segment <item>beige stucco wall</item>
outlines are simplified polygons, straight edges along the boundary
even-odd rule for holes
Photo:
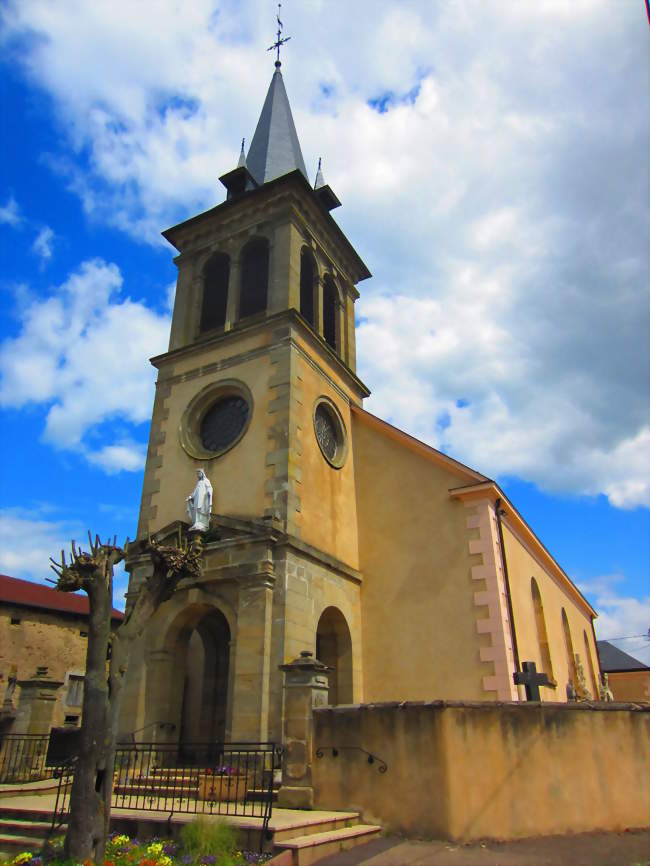
[[[415,700],[440,698],[477,699],[485,696],[482,679],[493,672],[492,664],[480,661],[480,650],[490,638],[477,632],[473,594],[477,587],[470,570],[481,558],[469,552],[469,540],[477,535],[466,527],[467,508],[449,498],[448,489],[462,483],[451,469],[381,432],[353,414],[352,422],[359,535],[360,569],[364,577],[361,597],[364,651],[364,693],[366,701]]]
[[[380,824],[386,832],[429,838],[447,838],[466,841],[483,838],[509,839],[529,836],[648,827],[650,812],[650,709],[632,708],[626,705],[514,704],[451,705],[442,703],[386,705],[314,710],[314,747],[358,744],[387,763],[387,773],[378,773],[378,761],[370,766],[364,753],[342,750],[336,759],[328,752],[311,763],[316,808],[360,809],[366,821]]]
[[[269,335],[261,333],[247,339],[233,351],[232,345],[223,344],[193,350],[187,355],[176,359],[172,357],[161,366],[157,388],[144,483],[139,535],[155,531],[176,520],[186,520],[185,497],[191,493],[196,482],[195,469],[203,468],[214,487],[213,512],[245,516],[262,516],[264,511],[265,458],[269,449],[268,430],[270,423],[268,415],[270,362],[264,347]],[[206,387],[230,380],[242,381],[250,390],[253,401],[251,421],[244,437],[229,451],[214,460],[196,460],[183,450],[179,436],[179,428],[183,414],[191,400]]]
[[[0,703],[4,697],[11,668],[15,666],[18,683],[13,696],[13,704],[18,714],[10,729],[10,733],[47,733],[50,726],[63,726],[66,715],[81,716],[81,706],[68,706],[66,702],[68,677],[70,673],[84,676],[87,639],[79,633],[88,629],[85,617],[68,616],[42,609],[37,610],[3,603],[0,615]],[[31,704],[21,703],[21,682],[36,677],[37,667],[47,667],[47,673],[39,679],[61,684],[51,692],[57,696],[50,708],[52,712],[50,725],[45,718],[41,719],[46,728],[42,731],[43,724],[33,725]],[[20,624],[11,625],[11,618],[20,619]]]
[[[357,509],[355,485],[355,450],[349,446],[345,463],[340,469],[334,468],[324,459],[315,436],[313,414],[317,400],[324,396],[333,402],[341,414],[347,432],[348,444],[351,438],[350,402],[336,381],[308,362],[301,353],[296,353],[300,395],[296,408],[297,435],[299,439],[297,458],[300,473],[299,494],[301,539],[354,568],[359,568],[357,529]]]
[[[542,602],[554,678],[557,684],[557,689],[541,688],[541,700],[566,701],[566,685],[569,679],[569,665],[562,623],[562,609],[566,610],[574,652],[580,656],[589,689],[595,699],[597,685],[591,676],[599,677],[598,661],[590,615],[572,588],[547,570],[529,547],[517,536],[504,519],[503,530],[516,632],[520,661],[535,661],[538,671],[543,669],[541,653],[538,640],[531,586],[532,577],[537,582]],[[585,634],[590,656],[586,657]]]

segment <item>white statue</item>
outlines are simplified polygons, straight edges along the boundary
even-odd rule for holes
[[[204,532],[209,529],[209,525],[213,493],[212,485],[202,469],[197,469],[197,483],[191,495],[187,497],[186,502],[187,513],[191,523],[190,531],[200,531]]]

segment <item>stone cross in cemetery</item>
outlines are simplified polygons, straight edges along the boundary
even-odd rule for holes
[[[551,685],[546,674],[537,672],[535,662],[530,662],[526,661],[522,663],[522,671],[513,673],[514,684],[519,685],[524,685],[525,687],[527,701],[541,701],[539,686],[549,686]]]

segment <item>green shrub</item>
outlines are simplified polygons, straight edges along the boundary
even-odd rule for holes
[[[203,817],[199,817],[194,821],[184,826],[181,833],[181,846],[184,854],[197,863],[210,858],[207,862],[211,863],[214,856],[214,866],[230,866],[234,858],[234,854],[238,847],[238,840],[236,830],[221,820],[208,820]]]

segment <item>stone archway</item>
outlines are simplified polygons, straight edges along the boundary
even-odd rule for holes
[[[224,742],[226,729],[229,661],[230,630],[224,615],[216,608],[204,615],[191,631],[184,641],[185,658],[180,719],[179,744],[183,745],[190,743],[205,743]]]
[[[231,629],[224,613],[212,604],[190,603],[182,609],[169,621],[161,644],[150,652],[148,660],[147,695],[149,727],[165,725],[168,738],[180,744],[224,742],[229,734],[230,722],[230,679]]]
[[[335,607],[328,607],[322,613],[318,623],[316,634],[316,657],[321,661],[334,669],[329,675],[329,705],[353,703],[353,683],[352,644],[350,632],[346,619],[339,609]]]

